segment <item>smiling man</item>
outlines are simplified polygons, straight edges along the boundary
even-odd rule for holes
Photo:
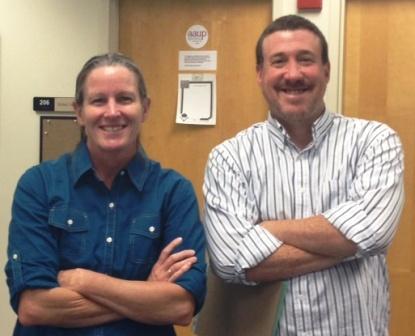
[[[269,116],[266,121],[254,125],[214,148],[209,157],[205,174],[204,193],[206,202],[205,223],[211,267],[224,281],[248,285],[277,280],[286,280],[287,288],[277,335],[388,335],[389,309],[389,284],[386,261],[386,253],[396,231],[404,200],[403,181],[403,155],[401,143],[396,133],[385,124],[342,116],[327,110],[324,101],[324,95],[330,76],[330,67],[327,43],[320,30],[311,22],[299,16],[289,15],[277,19],[268,26],[259,38],[256,49],[257,65],[257,80],[269,107]]]

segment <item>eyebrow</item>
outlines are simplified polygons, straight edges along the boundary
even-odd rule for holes
[[[307,56],[311,56],[315,57],[318,56],[314,52],[310,50],[304,49],[305,50],[300,50],[294,54],[295,57],[307,55]],[[271,60],[282,57],[287,57],[288,54],[285,52],[279,52],[272,54],[270,57]]]

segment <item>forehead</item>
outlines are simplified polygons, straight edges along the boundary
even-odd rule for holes
[[[88,75],[85,82],[85,90],[90,91],[95,89],[99,89],[103,87],[110,87],[114,88],[119,87],[129,87],[137,90],[138,85],[134,73],[130,70],[124,66],[120,65],[105,65],[96,68],[91,71]]]
[[[302,29],[296,30],[287,30],[277,31],[271,34],[264,38],[263,43],[263,53],[265,58],[279,53],[295,53],[301,51],[303,52],[306,51],[317,54],[321,54],[321,46],[320,41],[317,35],[312,32],[308,30]]]

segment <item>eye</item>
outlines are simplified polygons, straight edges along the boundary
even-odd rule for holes
[[[305,65],[310,65],[314,63],[313,60],[309,59],[303,59],[299,61],[300,64]]]
[[[119,97],[117,98],[119,99],[117,99],[120,104],[129,104],[133,102],[134,100],[134,98],[128,95],[123,95]]]
[[[104,105],[106,101],[105,100],[103,97],[95,97],[90,100],[90,104],[96,106],[100,106]]]
[[[305,66],[311,65],[315,63],[315,57],[313,55],[307,54],[303,54],[305,55],[300,55],[298,58],[298,63]]]
[[[276,57],[271,60],[271,65],[274,67],[278,67],[276,68],[283,67],[285,65],[286,61],[286,59],[282,57]]]

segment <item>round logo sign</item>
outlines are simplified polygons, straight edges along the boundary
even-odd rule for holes
[[[201,48],[207,43],[208,39],[208,32],[206,28],[204,26],[200,25],[193,25],[187,30],[186,35],[186,40],[189,46],[196,49]]]

